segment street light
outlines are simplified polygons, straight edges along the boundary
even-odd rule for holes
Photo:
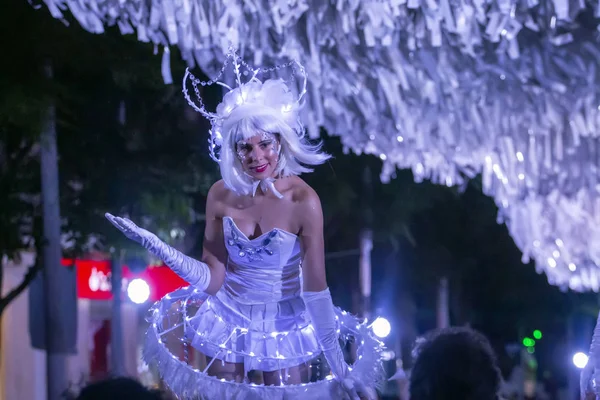
[[[132,302],[137,304],[141,304],[147,301],[150,295],[150,288],[148,284],[145,280],[138,278],[131,280],[128,286],[127,291],[128,296]]]
[[[384,338],[388,336],[390,334],[391,330],[391,326],[388,320],[382,317],[379,317],[375,319],[371,325],[372,330],[375,335],[380,338]]]
[[[585,368],[588,362],[588,357],[589,356],[582,352],[578,352],[573,355],[573,356],[572,360],[574,365],[579,369],[581,369]]]

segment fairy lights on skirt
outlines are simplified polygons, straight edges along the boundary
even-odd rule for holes
[[[320,399],[325,398],[331,390],[322,385],[338,384],[330,374],[321,381],[296,384],[285,384],[281,386],[270,386],[240,383],[216,378],[207,374],[207,369],[201,371],[189,365],[170,352],[161,338],[167,332],[174,332],[174,328],[181,328],[187,322],[179,322],[172,325],[164,324],[172,310],[172,305],[179,304],[178,310],[185,309],[188,301],[195,295],[189,287],[177,291],[176,296],[166,296],[154,305],[150,314],[150,320],[151,324],[146,337],[146,344],[144,357],[147,362],[156,364],[166,384],[176,393],[190,393],[190,386],[207,388],[213,381],[230,388],[222,390],[238,390],[242,393],[253,390],[258,390],[262,398],[268,398],[269,393],[284,390],[289,399],[298,398],[304,398],[308,395]],[[355,336],[360,344],[357,349],[357,360],[351,369],[351,374],[357,374],[367,381],[374,381],[381,378],[380,361],[380,355],[383,348],[383,344],[373,337],[368,326],[347,313],[338,310],[338,318],[343,326],[341,334]],[[285,357],[277,348],[271,358],[278,360],[294,359],[296,357]],[[256,357],[255,352],[241,353],[231,349],[231,354],[238,354],[251,357]],[[287,331],[277,331],[268,336],[284,337]],[[238,327],[234,332],[247,334],[249,330]],[[301,356],[313,356],[313,352],[307,352]],[[226,347],[229,338],[220,344]],[[217,360],[218,354],[211,361]],[[201,343],[201,347],[209,343]],[[212,388],[217,391],[222,389]],[[227,352],[224,348],[220,350]]]

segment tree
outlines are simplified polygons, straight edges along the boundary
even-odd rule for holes
[[[0,301],[0,314],[29,284],[41,268],[41,256],[50,263],[44,267],[45,295],[42,306],[50,305],[46,313],[45,337],[35,339],[34,343],[44,343],[48,354],[49,398],[56,398],[66,387],[64,371],[64,353],[74,337],[74,318],[65,318],[65,308],[53,293],[59,290],[56,272],[64,272],[59,265],[61,254],[60,243],[69,243],[63,250],[63,255],[75,258],[94,248],[103,251],[111,249],[125,250],[129,261],[142,256],[142,249],[127,240],[104,219],[105,211],[124,213],[169,241],[179,241],[188,224],[195,223],[200,214],[194,208],[198,196],[206,193],[212,170],[206,169],[208,157],[198,157],[197,150],[199,122],[186,113],[177,90],[164,85],[153,64],[151,49],[134,41],[125,40],[114,32],[101,36],[94,36],[77,28],[68,29],[45,13],[38,13],[22,1],[8,13],[2,13],[0,33],[8,37],[11,31],[26,31],[32,35],[8,47],[6,61],[16,59],[17,68],[9,63],[0,63],[0,87],[7,96],[0,101],[0,148],[7,159],[0,167],[0,186],[8,195],[0,215],[0,228],[7,237],[0,241],[0,254],[13,258],[24,247],[35,247],[36,261],[20,284]],[[41,175],[51,179],[40,180],[39,158],[44,159],[44,136],[39,133],[51,133],[52,149],[57,136],[60,174],[44,174],[54,168],[44,168]],[[43,185],[57,195],[54,184],[59,184],[62,219],[55,213],[44,212],[44,223],[40,225],[40,206],[52,204],[54,197],[40,205],[40,189]],[[47,243],[37,234],[42,228],[48,241],[54,241],[52,254],[40,251]],[[42,65],[52,65],[52,79],[48,80]],[[50,234],[48,221],[55,222]],[[48,166],[56,166],[56,156]]]
[[[0,253],[3,261],[10,259],[20,262],[20,250],[35,245],[34,237],[39,237],[41,226],[39,219],[41,215],[39,196],[40,186],[40,173],[38,155],[39,147],[35,139],[42,126],[43,113],[47,106],[49,99],[47,91],[48,85],[39,69],[35,67],[36,73],[32,73],[32,60],[17,41],[7,40],[4,46],[6,56],[0,62],[0,138],[0,189],[3,193],[0,197]],[[41,265],[37,262],[29,270],[20,284],[0,300],[0,317],[6,308],[28,285],[37,273]],[[0,12],[0,33],[5,37],[10,37],[9,31],[15,24],[14,15],[10,16],[5,12]],[[0,287],[3,279],[2,270],[0,267]]]
[[[0,144],[0,192],[4,195],[0,196],[0,224],[3,233],[0,237],[0,254],[7,258],[20,262],[20,255],[19,250],[35,243],[34,238],[39,238],[40,216],[38,196],[39,188],[37,184],[39,176],[39,168],[34,168],[39,164],[31,158],[35,151],[33,143],[26,138],[18,138],[4,130],[0,126],[0,132],[5,133],[4,139]],[[0,299],[0,317],[6,308],[27,286],[35,276],[39,268],[39,263],[35,263],[28,271],[21,283]],[[0,271],[0,287],[2,287],[2,275]]]
[[[0,255],[16,257],[20,250],[33,245],[33,221],[40,216],[39,192],[40,188],[38,136],[42,125],[44,111],[51,100],[57,107],[61,205],[64,219],[63,232],[71,244],[69,255],[79,255],[90,247],[90,239],[97,239],[96,248],[114,247],[138,250],[104,220],[104,212],[126,213],[165,237],[171,238],[171,228],[186,228],[191,222],[202,218],[204,195],[217,170],[205,154],[206,128],[195,115],[187,112],[177,88],[164,85],[150,47],[111,31],[107,35],[97,36],[84,31],[76,24],[68,28],[46,13],[37,11],[24,1],[2,4],[11,10],[0,12],[0,33],[6,38],[18,30],[30,33],[17,40],[7,41],[0,67],[0,189],[4,190],[0,202]],[[0,300],[0,313],[27,285],[35,275],[36,267],[7,299]],[[45,79],[41,67],[48,58],[53,62],[55,78],[51,83]],[[174,63],[174,74],[182,74],[183,64]]]

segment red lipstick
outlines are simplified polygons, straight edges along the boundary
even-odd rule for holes
[[[257,173],[261,173],[265,171],[267,169],[268,165],[269,164],[264,164],[263,166],[259,166],[255,168],[255,170]]]

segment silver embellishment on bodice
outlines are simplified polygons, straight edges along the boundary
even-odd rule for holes
[[[224,239],[228,254],[225,279],[222,290],[238,303],[247,304],[272,304],[298,297],[301,292],[301,266],[302,256],[300,240],[297,235],[281,229],[276,228],[250,240],[237,226],[231,217],[223,217]]]
[[[272,230],[258,245],[254,245],[249,242],[240,240],[240,236],[238,234],[232,219],[227,219],[230,229],[231,236],[228,240],[228,245],[238,247],[238,256],[247,258],[250,261],[259,261],[263,260],[262,255],[265,254],[272,256],[273,252],[269,247],[273,239],[277,234],[277,230]]]

